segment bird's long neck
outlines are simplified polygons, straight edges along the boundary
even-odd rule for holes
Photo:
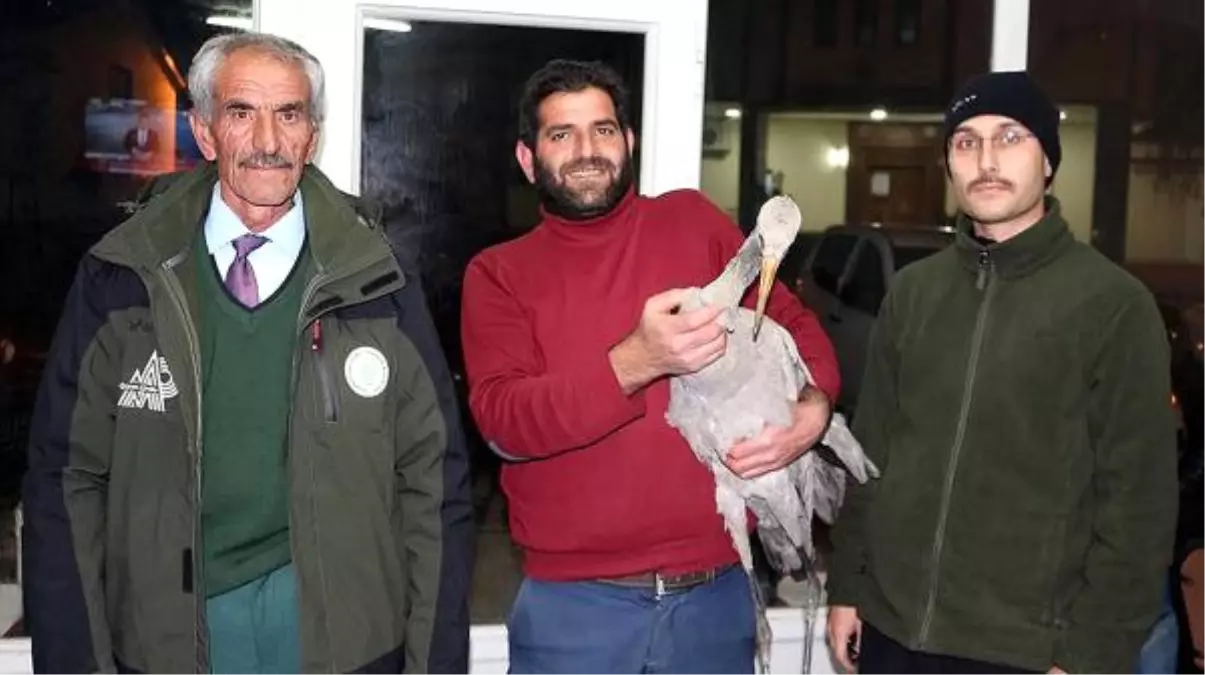
[[[738,305],[746,290],[759,274],[763,255],[762,238],[756,230],[748,236],[737,254],[728,262],[720,276],[703,288],[701,294],[702,301],[712,306],[733,307]]]

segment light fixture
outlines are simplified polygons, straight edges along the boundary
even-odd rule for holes
[[[888,112],[883,108],[879,107],[872,110],[869,115],[870,119],[874,121],[882,121],[888,118]]]
[[[834,168],[847,168],[849,163],[850,156],[848,147],[828,147],[825,158],[829,167]]]
[[[1061,121],[1066,120],[1068,116],[1065,110],[1060,110],[1059,115],[1060,122]]]
[[[724,110],[724,116],[729,119],[740,119],[742,114],[741,110],[736,107],[729,107]]]
[[[407,21],[395,19],[366,17],[364,20],[364,27],[377,30],[404,33],[408,33],[412,31],[413,27],[411,23]]]
[[[253,22],[251,17],[228,15],[209,15],[205,21],[208,25],[232,28],[245,31],[251,31],[253,27]]]

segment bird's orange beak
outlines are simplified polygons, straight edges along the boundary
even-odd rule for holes
[[[776,273],[781,261],[778,257],[766,256],[762,260],[754,323],[753,336],[756,341],[764,318],[766,305],[776,278]]]

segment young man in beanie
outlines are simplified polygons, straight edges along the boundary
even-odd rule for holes
[[[884,476],[865,486],[853,485],[833,535],[835,550],[829,577],[829,640],[837,662],[864,672],[1129,672],[1148,626],[1156,615],[1176,518],[1175,450],[1166,341],[1155,302],[1144,287],[1092,248],[1073,239],[1055,198],[1045,193],[1060,163],[1059,112],[1024,72],[977,76],[956,95],[945,113],[946,157],[952,188],[960,206],[955,245],[899,272],[881,309],[871,341],[855,432]]]

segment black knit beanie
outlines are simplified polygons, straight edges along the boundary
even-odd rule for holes
[[[1025,126],[1038,140],[1051,167],[1051,177],[1046,180],[1048,186],[1061,162],[1061,147],[1058,130],[1060,119],[1059,111],[1025,71],[1008,71],[987,73],[973,77],[955,94],[944,115],[944,140],[948,160],[949,140],[959,125],[966,120],[979,115],[998,115],[1010,118]]]

